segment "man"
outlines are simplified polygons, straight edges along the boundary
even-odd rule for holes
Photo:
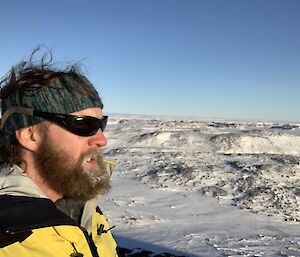
[[[44,63],[45,57],[39,66],[33,62],[34,51],[30,60],[15,66],[1,82],[0,98],[1,102],[1,146],[0,153],[1,157],[0,184],[0,257],[30,257],[71,257],[92,257],[99,256],[104,257],[117,256],[116,249],[116,244],[111,234],[107,221],[97,205],[101,197],[109,188],[109,179],[114,163],[103,160],[101,150],[106,144],[106,139],[103,133],[108,119],[102,112],[103,105],[99,96],[93,85],[73,67],[64,71],[54,69],[50,63]]]

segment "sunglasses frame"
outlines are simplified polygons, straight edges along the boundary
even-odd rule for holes
[[[95,135],[99,129],[103,132],[107,124],[108,116],[105,116],[101,119],[95,118],[97,117],[78,115],[64,114],[47,112],[39,111],[32,109],[34,108],[29,108],[17,106],[8,109],[3,115],[1,119],[1,123],[0,128],[3,129],[5,122],[9,116],[15,113],[19,113],[34,117],[34,116],[42,118],[48,121],[53,122],[67,130],[72,133],[83,137]],[[80,131],[80,128],[76,127],[76,122],[80,123],[81,122],[87,122],[87,121],[95,127],[94,129]],[[87,127],[88,129],[88,125],[81,123]]]

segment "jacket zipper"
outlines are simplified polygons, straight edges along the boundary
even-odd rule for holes
[[[90,249],[91,253],[93,257],[100,257],[97,251],[97,248],[94,242],[89,235],[85,228],[81,227],[80,228],[85,236],[86,239]]]

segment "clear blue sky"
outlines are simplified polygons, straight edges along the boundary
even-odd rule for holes
[[[1,44],[0,51],[0,75],[4,75],[12,65],[28,57],[31,50],[38,44],[45,44],[53,49],[55,60],[72,62],[83,59],[88,71],[88,76],[98,89],[104,101],[106,112],[140,114],[189,116],[236,119],[300,121],[300,0],[147,0],[93,1],[55,0],[49,1],[25,0],[3,0],[0,5],[1,12],[0,19]]]

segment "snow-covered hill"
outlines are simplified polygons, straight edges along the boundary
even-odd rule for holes
[[[274,124],[230,122],[210,122],[190,120],[136,119],[115,117],[110,119],[106,135],[109,141],[105,151],[107,158],[117,159],[118,163],[113,179],[113,188],[102,204],[113,223],[118,225],[115,231],[120,243],[134,247],[140,246],[159,251],[167,250],[177,254],[193,256],[300,256],[300,130],[298,124]]]

